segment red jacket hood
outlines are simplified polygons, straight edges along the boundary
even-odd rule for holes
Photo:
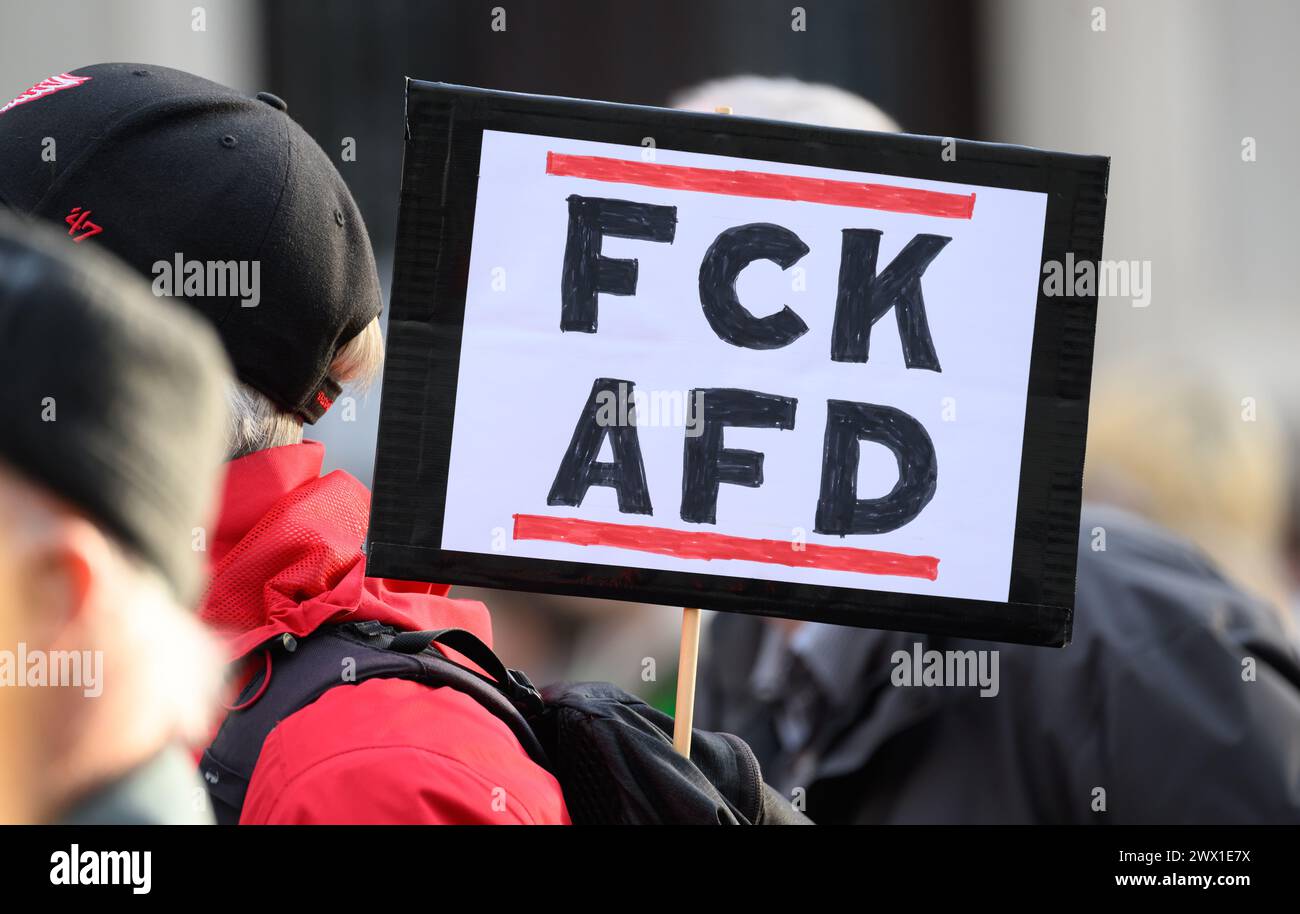
[[[201,603],[200,616],[227,639],[231,661],[240,658],[273,637],[287,632],[302,637],[325,623],[353,619],[379,621],[406,630],[466,628],[491,646],[491,629],[487,608],[477,601],[448,599],[446,585],[366,577],[362,545],[368,524],[369,492],[357,479],[340,470],[321,476],[324,446],[310,441],[301,444],[268,449],[229,462],[218,522],[210,549],[212,579]]]

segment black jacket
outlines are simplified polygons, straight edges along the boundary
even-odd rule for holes
[[[1225,580],[1195,549],[1152,526],[1114,510],[1089,509],[1082,522],[1073,642],[1062,650],[818,625],[801,632],[802,656],[759,617],[719,614],[709,632],[701,672],[699,727],[737,733],[754,747],[769,783],[784,791],[806,789],[808,815],[816,822],[1167,823],[1300,822],[1300,657],[1272,610]],[[978,687],[906,687],[892,684],[895,651],[911,652],[918,641],[928,650],[998,650],[997,696],[981,697]],[[1105,531],[1105,551],[1094,550],[1097,527]]]

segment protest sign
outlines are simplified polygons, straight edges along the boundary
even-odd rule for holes
[[[1056,645],[1069,641],[1096,297],[1047,295],[1042,286],[1045,263],[1100,258],[1107,160],[1007,146],[830,129],[752,119],[512,94],[411,81],[408,86],[406,158],[368,552],[370,574],[771,614],[847,624]]]

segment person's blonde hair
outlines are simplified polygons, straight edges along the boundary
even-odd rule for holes
[[[228,438],[228,455],[232,459],[269,448],[300,443],[303,439],[302,420],[294,414],[285,412],[259,391],[239,381],[233,381],[228,389],[228,399],[230,410],[230,430]],[[331,364],[329,374],[337,383],[363,390],[375,382],[381,372],[384,355],[384,343],[379,318],[375,319],[356,336],[341,346]]]

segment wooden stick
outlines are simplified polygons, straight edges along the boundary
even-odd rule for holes
[[[678,671],[674,729],[674,748],[689,759],[691,742],[698,663],[698,654],[701,626],[701,611],[697,608],[684,608],[683,612]]]

